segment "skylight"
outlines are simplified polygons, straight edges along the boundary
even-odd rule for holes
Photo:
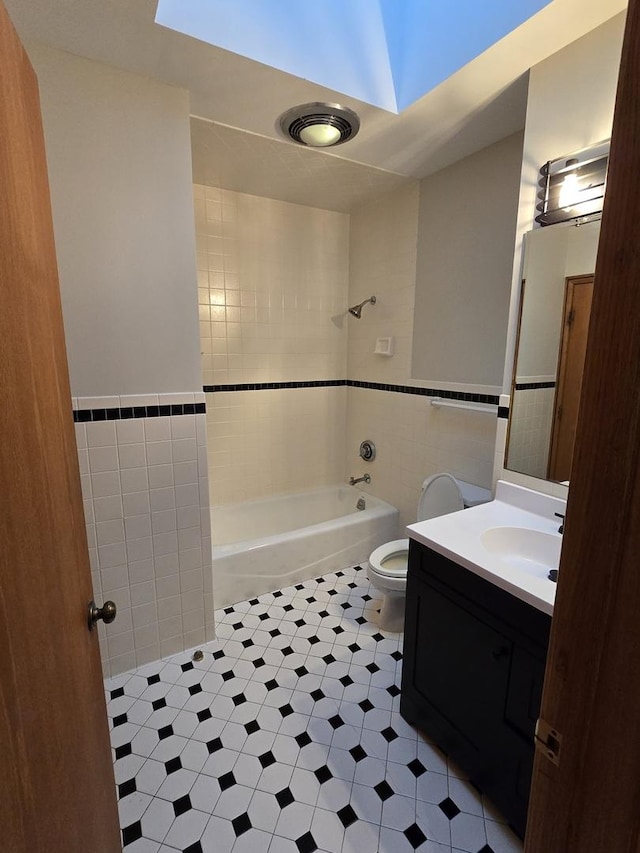
[[[551,0],[421,0],[159,0],[156,16],[158,24],[392,112],[399,113],[546,6]]]

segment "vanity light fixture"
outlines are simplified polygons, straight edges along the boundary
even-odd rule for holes
[[[283,134],[297,143],[310,147],[325,148],[341,144],[355,137],[360,127],[360,122],[356,113],[349,108],[335,104],[316,102],[296,106],[286,111],[279,119],[279,125]]]
[[[534,218],[543,226],[571,220],[588,221],[598,218],[602,211],[606,186],[606,181],[610,142],[608,140],[584,149],[569,156],[549,161],[540,168],[536,209],[539,214]]]

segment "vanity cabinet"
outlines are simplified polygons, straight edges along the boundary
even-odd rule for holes
[[[519,835],[524,836],[534,753],[534,730],[540,707],[551,617],[412,539],[410,543],[401,703],[402,717],[425,733],[461,766],[474,784],[494,802]]]

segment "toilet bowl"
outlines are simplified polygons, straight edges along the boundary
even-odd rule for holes
[[[389,541],[375,549],[370,555],[367,568],[368,579],[383,597],[378,622],[380,629],[390,632],[399,632],[403,630],[407,577],[409,538]],[[447,473],[432,475],[424,481],[418,504],[417,521],[422,521],[483,503],[491,500],[491,492],[487,489],[459,480]]]

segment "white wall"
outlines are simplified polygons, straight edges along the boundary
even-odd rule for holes
[[[523,302],[521,328],[518,345],[517,382],[555,381],[562,328],[566,277],[594,273],[600,227],[600,222],[591,222],[577,228],[569,225],[559,225],[536,229],[526,235],[525,242],[526,250],[523,276],[526,282]]]
[[[510,393],[517,325],[522,267],[522,245],[524,233],[534,226],[535,207],[538,172],[542,164],[610,137],[611,133],[625,16],[623,12],[530,70],[517,234],[511,297],[511,303],[503,385],[504,393]],[[494,475],[556,494],[566,488],[504,470],[504,445],[507,431],[504,427],[498,429]]]
[[[517,133],[421,181],[412,376],[416,379],[471,383],[499,388],[502,381],[517,212],[518,190],[522,156],[522,133]]]
[[[424,478],[439,471],[446,471],[482,486],[490,486],[496,426],[496,416],[460,410],[437,410],[430,405],[428,397],[387,390],[349,387],[347,407],[346,474],[359,476],[368,471],[373,480],[366,490],[396,506],[400,513],[399,535],[403,535],[405,525],[414,521],[419,493]],[[411,360],[417,248],[419,187],[417,183],[387,194],[351,214],[349,305],[375,294],[378,300],[376,306],[365,306],[360,320],[349,317],[348,363],[350,380],[404,386],[425,387],[427,383],[411,379]],[[396,354],[389,358],[374,354],[375,338],[382,335],[396,337]],[[364,439],[372,439],[379,453],[373,462],[365,463],[358,456],[359,443]],[[453,390],[486,392],[471,384],[458,382]],[[453,387],[442,382],[439,387]]]
[[[196,299],[195,243],[193,222],[188,92],[37,44],[29,44],[28,51],[39,80],[72,394],[90,396],[201,390]]]
[[[377,304],[364,306],[360,320],[348,315],[345,321],[348,329],[348,378],[354,380],[406,385],[410,377],[413,323],[413,308],[415,296],[419,184],[415,182],[400,189],[383,195],[375,201],[353,212],[351,218],[349,273],[349,306],[375,295]],[[374,354],[376,338],[389,336],[394,337],[394,356],[388,357]]]

